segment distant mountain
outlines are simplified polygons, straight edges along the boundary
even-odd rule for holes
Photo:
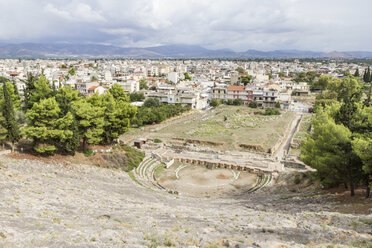
[[[235,52],[227,49],[213,50],[194,45],[169,45],[141,48],[126,48],[108,45],[82,44],[50,44],[28,43],[20,44],[0,44],[0,58],[78,58],[82,57],[87,58],[228,58],[232,59],[247,58],[343,58],[347,59],[356,58],[372,58],[372,52],[357,51],[349,52],[339,52],[335,51],[327,53],[309,51],[293,50],[280,50],[268,51],[248,50],[244,52]]]
[[[293,50],[277,50],[264,52],[262,51],[253,50],[249,50],[245,52],[244,51],[244,55],[248,57],[265,58],[311,58],[322,57],[322,53],[320,52],[305,51]]]
[[[333,52],[325,53],[322,56],[326,58],[343,58],[347,59],[360,58],[372,58],[372,52],[358,51],[341,52],[335,51],[331,51]]]

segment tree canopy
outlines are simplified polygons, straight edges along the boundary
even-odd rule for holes
[[[324,88],[328,91],[322,93],[316,100],[315,115],[312,120],[313,131],[302,144],[302,152],[301,159],[307,164],[316,169],[319,177],[325,186],[335,186],[341,183],[349,184],[351,195],[354,195],[354,189],[363,181],[367,187],[368,196],[371,183],[371,155],[372,119],[370,107],[363,105],[363,93],[361,85],[355,77],[347,77],[342,80],[336,80],[328,78],[324,78],[327,82]]]

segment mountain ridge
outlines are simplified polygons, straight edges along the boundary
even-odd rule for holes
[[[21,43],[17,44],[0,44],[0,58],[139,58],[156,58],[160,59],[171,58],[225,58],[229,59],[260,58],[276,58],[280,59],[289,58],[329,58],[356,59],[372,58],[372,52],[364,51],[341,51],[322,52],[288,49],[290,50],[282,50],[262,51],[250,49],[242,52],[237,52],[227,49],[221,49],[215,50],[209,49],[196,45],[188,45],[178,44],[149,47],[139,48],[141,47],[121,47],[110,45],[88,44],[53,44],[31,43]]]

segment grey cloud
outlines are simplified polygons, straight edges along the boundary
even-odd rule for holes
[[[205,46],[209,48],[227,48],[238,50],[258,49],[262,50],[281,49],[340,50],[372,50],[372,33],[367,31],[371,23],[369,15],[372,6],[372,2],[367,0],[352,1],[344,0],[313,1],[301,0],[185,0],[104,0],[16,0],[12,1],[0,1],[0,7],[3,11],[0,21],[0,41],[7,42],[61,42],[110,44],[127,47],[134,46],[148,46],[166,44],[193,44]]]

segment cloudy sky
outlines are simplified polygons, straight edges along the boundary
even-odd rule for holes
[[[372,0],[366,0],[10,0],[0,0],[0,43],[38,42],[43,43],[83,43],[106,44],[127,47],[141,47],[172,44],[186,44],[199,45],[213,49],[227,48],[237,51],[244,51],[250,49],[266,50],[283,49],[295,49],[321,51],[338,51],[357,50],[372,51]]]

